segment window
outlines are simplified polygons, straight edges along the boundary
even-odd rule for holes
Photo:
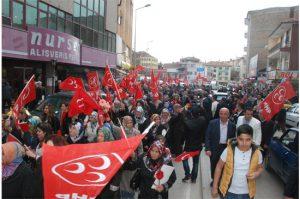
[[[48,10],[48,5],[44,3],[40,2],[39,3],[39,9],[40,9],[47,12]]]
[[[46,28],[47,28],[47,14],[41,11],[39,13],[39,27]]]
[[[95,12],[99,12],[99,0],[95,0],[94,5],[94,10]]]
[[[93,29],[95,30],[99,30],[99,16],[95,15],[93,17]]]
[[[86,21],[87,11],[85,7],[81,6],[81,13],[80,22],[82,25],[86,25]]]
[[[57,20],[57,30],[61,32],[65,32],[65,20],[61,18],[58,17]]]
[[[57,28],[56,19],[57,19],[56,15],[52,14],[49,14],[49,25],[48,23],[49,27],[48,25],[49,29],[56,30],[57,30]]]
[[[294,143],[297,133],[296,131],[291,130],[283,136],[282,141],[283,144],[290,149],[292,149],[292,146]]]
[[[80,26],[78,24],[74,23],[73,35],[78,38],[80,38]]]
[[[12,24],[14,27],[23,28],[23,4],[13,1],[13,13],[12,13],[13,15]]]
[[[26,5],[26,24],[29,25],[33,26],[37,26],[37,9],[33,7]]]
[[[73,23],[72,22],[67,20],[65,26],[65,32],[69,34],[73,34]]]
[[[93,12],[89,10],[88,11],[87,22],[87,26],[91,28],[93,28],[93,19],[92,21],[93,17]]]
[[[60,17],[64,19],[65,17],[65,13],[61,11],[58,10],[58,15],[57,13],[58,17]]]
[[[100,15],[99,20],[99,31],[104,32],[104,17],[101,17]]]
[[[93,10],[93,6],[94,0],[88,0],[88,9]]]
[[[68,20],[72,21],[72,15],[66,13],[66,20]]]
[[[102,33],[99,33],[98,36],[98,47],[102,49],[103,49],[103,37],[104,37]]]
[[[35,7],[37,7],[37,0],[26,0],[26,4],[31,5]]]
[[[87,37],[86,40],[87,45],[92,46],[93,44],[93,31],[91,29],[87,29],[86,36]]]
[[[80,0],[75,0],[76,3],[80,4]]]
[[[107,33],[105,33],[103,39],[103,50],[107,50],[106,51],[108,50],[108,45],[107,41],[108,43]]]
[[[93,33],[93,47],[98,48],[98,34],[95,30]]]
[[[87,0],[81,0],[81,4],[85,6],[87,5]]]
[[[73,13],[74,17],[74,21],[78,22],[79,24],[80,20],[80,5],[75,3],[74,4],[74,8],[73,6],[74,10],[73,12],[75,13]]]
[[[99,13],[101,16],[104,16],[105,8],[105,4],[104,0],[100,0]]]
[[[108,36],[108,49],[106,50],[111,51],[112,51],[112,45],[111,47],[112,43],[111,33],[109,33]]]
[[[8,11],[10,11],[9,7],[10,9],[10,1],[8,0],[2,0],[2,16],[9,17],[10,17],[10,12]]]
[[[85,27],[81,27],[80,32],[80,37],[84,45],[85,43],[87,46],[87,29]]]

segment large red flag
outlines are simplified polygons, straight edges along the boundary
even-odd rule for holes
[[[97,110],[102,108],[93,100],[91,96],[87,94],[84,90],[80,89],[78,89],[72,99],[69,105],[69,110],[68,114],[70,118],[71,117],[77,114],[82,113],[89,115],[91,114],[93,110]]]
[[[284,105],[285,101],[295,96],[296,95],[292,85],[290,82],[291,81],[285,81],[277,86],[275,90],[266,97],[259,105],[261,112],[262,116],[268,121],[271,120],[274,115],[279,112]]]
[[[108,86],[106,87],[112,88],[114,84],[114,80],[108,65],[107,65],[105,69],[105,73],[103,78],[102,81],[102,85],[103,87]]]
[[[108,104],[112,104],[112,99],[111,95],[109,91],[106,92],[106,96],[105,100],[108,102],[110,103]]]
[[[101,193],[104,188],[126,160],[133,152],[137,148],[144,136],[145,135],[140,135],[130,138],[109,142],[86,144],[77,144],[57,147],[55,146],[50,146],[46,144],[43,145],[43,151],[42,162],[43,166],[44,188],[45,198],[82,198],[89,199],[94,198]]]
[[[13,108],[13,116],[15,117],[16,125],[18,125],[18,118],[20,110],[27,104],[35,99],[36,97],[35,81],[34,80],[35,76],[33,75],[27,83],[26,85],[18,97]]]
[[[135,89],[135,100],[138,100],[143,98],[143,92],[141,88],[140,84],[136,84]]]
[[[133,69],[137,72],[142,71],[146,68],[145,67],[141,65],[137,65],[135,69]]]
[[[200,151],[198,150],[196,151],[192,151],[188,152],[184,151],[183,153],[176,157],[174,161],[176,162],[180,162],[187,159],[191,157],[193,157],[197,155],[199,155]]]
[[[69,76],[71,77],[66,78],[63,82],[60,83],[59,88],[62,90],[66,90],[75,91],[81,88],[84,89],[84,85],[82,79],[80,78]]]
[[[87,73],[87,78],[89,89],[89,91],[97,91],[101,88],[100,87],[99,79],[97,71],[91,71]]]

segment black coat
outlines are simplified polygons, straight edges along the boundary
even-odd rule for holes
[[[152,114],[148,116],[152,117],[150,116],[154,114],[160,114],[162,112],[163,108],[164,108],[163,103],[159,103],[158,107],[157,107],[152,103],[150,103],[149,107],[150,105],[150,114]]]
[[[68,136],[66,141],[70,144],[84,144],[88,143],[88,142],[85,136],[81,136],[83,137],[81,138],[75,142],[73,142],[71,138],[69,137],[71,136]]]
[[[273,136],[274,132],[274,123],[275,125],[274,121],[270,120],[271,121],[262,121],[261,124],[262,136],[261,145],[263,148],[264,144],[269,145],[270,140]]]
[[[41,194],[37,191],[39,190],[36,179],[31,169],[27,166],[25,162],[22,162],[15,171],[13,175],[2,181],[2,198],[41,198]]]
[[[207,151],[211,151],[212,153],[217,150],[217,146],[219,145],[220,139],[220,119],[215,119],[211,121],[210,121],[206,131],[205,140],[205,150]],[[234,124],[230,121],[228,121],[227,140],[236,137],[236,125]]]
[[[185,144],[184,151],[192,151],[201,150],[202,148],[202,143],[204,143],[204,138],[207,125],[205,117],[201,116],[198,118],[197,118],[185,121],[185,132],[184,136],[185,140]]]
[[[179,155],[184,151],[182,151],[182,147],[184,140],[184,115],[185,114],[181,113],[177,115],[172,115],[172,116],[169,122],[169,130],[167,134],[166,140],[167,142],[167,146],[170,147],[172,154]]]
[[[165,126],[163,125],[159,125],[154,133],[155,127],[155,126],[150,129],[148,134],[147,134],[143,140],[143,146],[145,150],[147,150],[155,140],[156,136],[158,135],[162,135],[162,131],[165,130],[167,130]]]

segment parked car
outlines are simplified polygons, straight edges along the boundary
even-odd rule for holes
[[[286,113],[286,125],[289,126],[294,127],[298,127],[299,125],[299,104],[297,103],[295,104],[294,104],[289,108],[288,109]]]
[[[228,97],[228,93],[224,92],[213,92],[213,95],[216,96],[216,100],[219,101],[223,100],[221,99],[223,98],[227,98]]]
[[[299,158],[298,154],[299,142],[298,138],[299,136],[299,132],[298,128],[291,128],[281,135],[275,134],[271,140],[269,144],[269,145],[266,163],[266,169],[268,170],[272,170],[282,179],[284,183],[287,183],[288,179],[288,177],[293,169],[298,169],[298,158]]]

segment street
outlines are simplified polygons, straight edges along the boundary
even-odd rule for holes
[[[196,184],[184,183],[180,180],[184,177],[184,171],[181,163],[174,163],[175,168],[176,170],[177,180],[169,192],[169,199],[211,199],[210,190],[210,185],[209,185],[211,181],[210,176],[210,171],[209,158],[202,152],[200,158],[200,166],[197,180]],[[260,199],[283,199],[283,190],[284,186],[282,182],[278,176],[273,172],[269,172],[264,170],[260,177],[258,178],[256,186],[257,190],[257,193],[255,198]],[[189,162],[191,166],[192,164],[191,158]]]

